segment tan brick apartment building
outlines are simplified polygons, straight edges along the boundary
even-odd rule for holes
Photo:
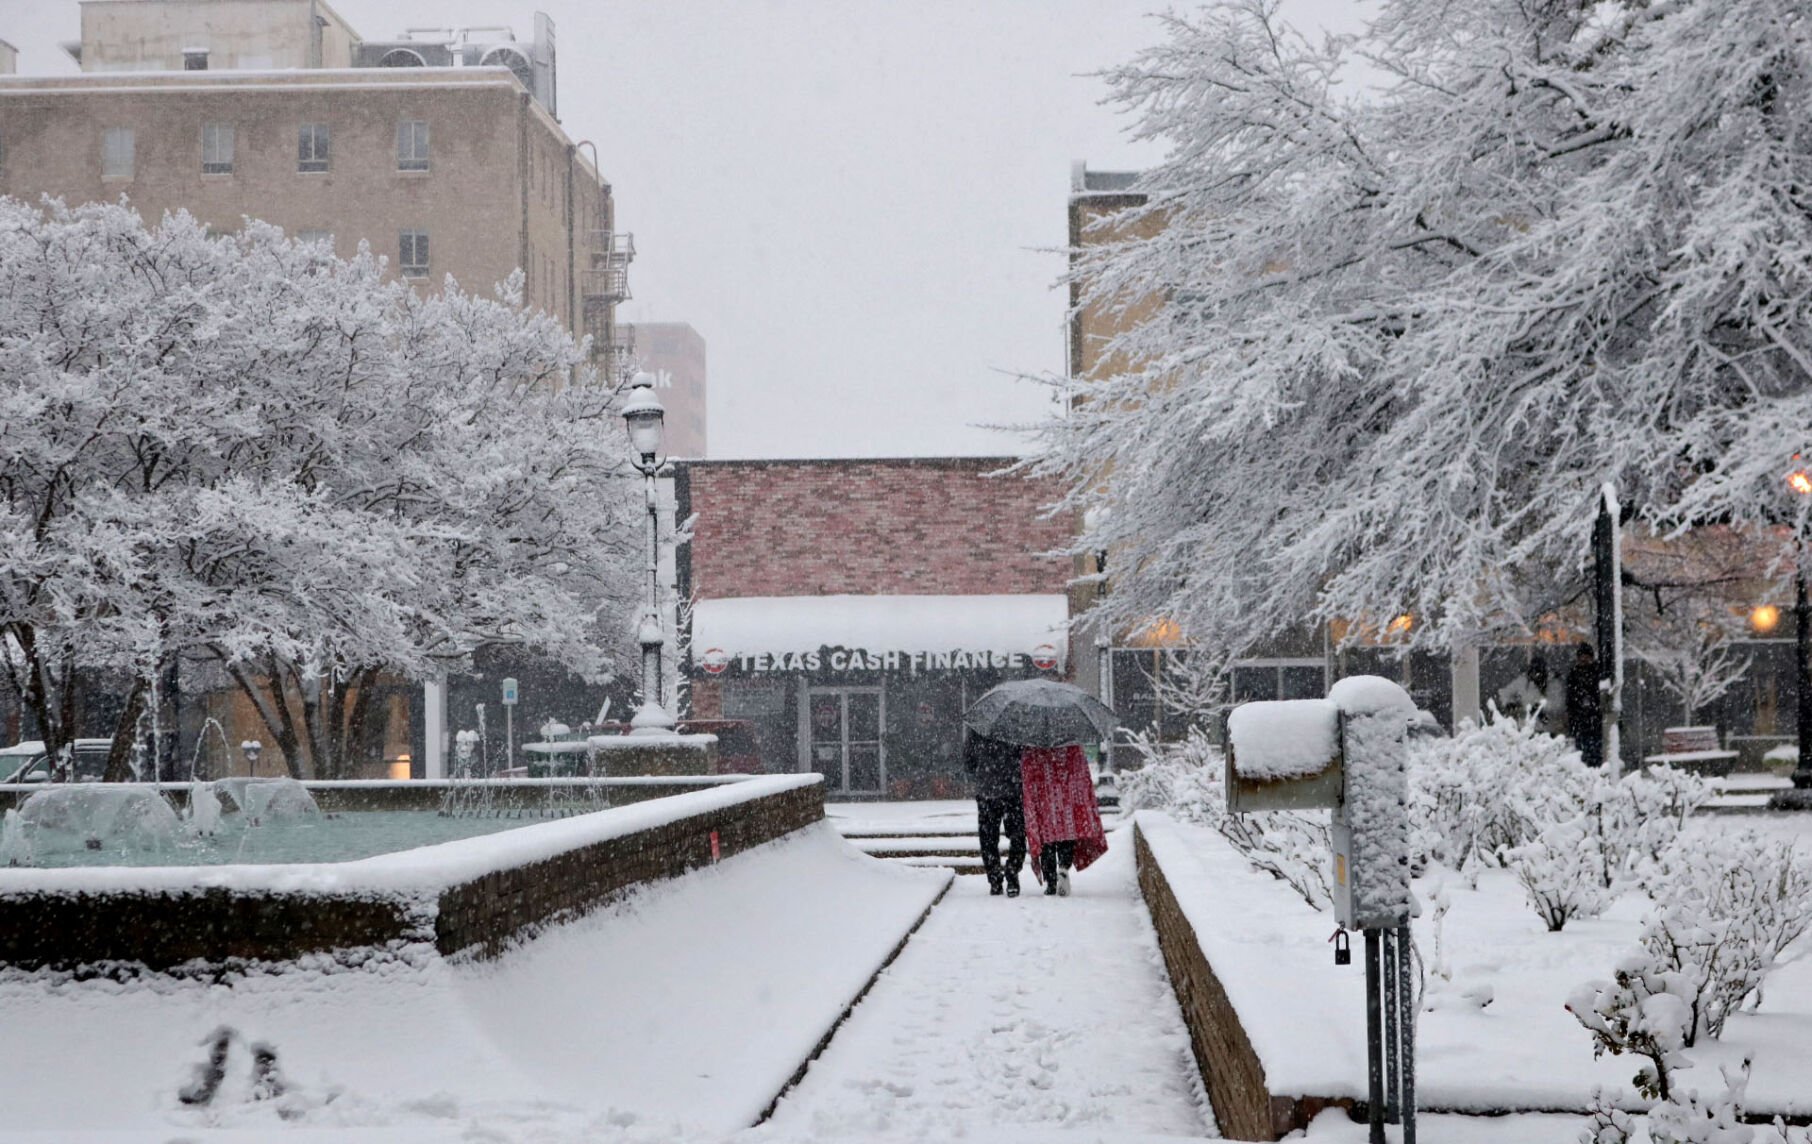
[[[1067,673],[1070,561],[1044,555],[1068,542],[1072,522],[1042,515],[1059,490],[1047,482],[993,475],[1014,459],[992,458],[690,462],[675,467],[679,517],[697,514],[691,542],[679,551],[679,597],[692,600],[686,672],[693,717],[746,719],[755,725],[766,770],[823,772],[833,794],[947,797],[967,790],[960,764],[961,714],[983,690],[1004,679]]]
[[[296,234],[331,241],[340,256],[350,256],[362,241],[389,260],[390,271],[435,287],[450,273],[467,290],[483,293],[521,267],[526,302],[558,316],[574,333],[591,333],[605,365],[619,343],[615,305],[626,296],[632,241],[617,231],[610,185],[552,114],[551,41],[545,77],[507,43],[475,56],[492,66],[413,66],[435,55],[435,42],[368,45],[320,0],[84,0],[81,77],[0,77],[0,193],[29,200],[48,194],[73,202],[127,199],[149,220],[180,207],[222,232],[236,230],[249,215]]]

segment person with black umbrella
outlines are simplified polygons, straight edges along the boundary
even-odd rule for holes
[[[1020,890],[1018,876],[1026,856],[1026,832],[1023,805],[1019,747],[966,729],[963,762],[972,779],[977,806],[978,831],[982,861],[991,894],[1018,897]],[[1003,829],[1008,841],[1008,857],[1003,870],[999,846]]]
[[[1118,723],[1115,714],[1097,699],[1073,685],[1049,679],[1031,679],[1002,684],[982,695],[964,716],[970,731],[1023,748],[1019,758],[1022,806],[1028,846],[1047,895],[1067,896],[1070,886],[1070,871],[1084,869],[1107,850],[1106,838],[1081,742],[1103,738]]]

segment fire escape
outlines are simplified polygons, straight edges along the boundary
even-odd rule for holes
[[[616,306],[631,297],[628,279],[629,265],[635,254],[633,234],[594,229],[588,244],[588,264],[584,272],[584,330],[592,339],[593,361],[606,384],[614,385],[627,377],[635,366],[633,328],[619,326],[616,321]]]

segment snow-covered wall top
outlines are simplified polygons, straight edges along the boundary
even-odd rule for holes
[[[848,595],[706,599],[694,604],[692,646],[699,655],[717,649],[730,658],[814,653],[825,647],[863,650],[876,653],[930,654],[960,651],[1023,656],[1048,643],[1060,656],[1067,641],[1068,603],[1062,594],[1000,594],[992,595]]]
[[[0,896],[35,893],[180,893],[219,889],[250,893],[429,896],[488,874],[541,861],[589,845],[646,831],[690,817],[822,782],[822,777],[814,773],[747,777],[680,794],[578,816],[350,862],[329,863],[176,867],[97,867],[49,869],[0,868]]]
[[[1338,752],[1338,708],[1330,700],[1304,699],[1247,703],[1235,708],[1229,716],[1228,729],[1238,776],[1269,782],[1302,777],[1322,772]]]

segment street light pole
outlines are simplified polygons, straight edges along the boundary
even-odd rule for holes
[[[1812,611],[1809,611],[1807,582],[1808,547],[1803,518],[1796,523],[1795,578],[1795,609],[1796,631],[1795,680],[1797,747],[1797,763],[1791,778],[1793,789],[1776,793],[1768,802],[1772,809],[1812,809]],[[1786,474],[1786,483],[1791,491],[1803,497],[1812,497],[1812,473],[1802,466]]]
[[[632,448],[632,465],[643,475],[648,527],[648,606],[637,631],[642,654],[643,703],[631,721],[632,733],[648,735],[671,734],[675,727],[674,719],[662,706],[661,662],[665,640],[660,607],[658,489],[656,478],[661,464],[664,408],[654,394],[652,375],[639,371],[631,381],[630,392],[622,410]]]
[[[1797,631],[1795,664],[1798,749],[1797,765],[1792,777],[1793,786],[1799,791],[1812,792],[1812,618],[1809,614],[1807,586],[1806,545],[1802,542],[1796,555],[1796,594],[1795,611]]]

